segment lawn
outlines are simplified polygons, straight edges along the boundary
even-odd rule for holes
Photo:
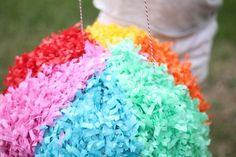
[[[236,14],[235,10],[236,4],[236,0],[227,0],[221,10],[219,16],[219,31],[216,37],[213,49],[209,76],[207,80],[203,85],[203,90],[208,100],[212,105],[211,113],[213,114],[213,123],[211,127],[211,134],[212,140],[211,149],[215,157],[233,157],[236,153],[236,138],[235,134],[236,130],[236,31],[235,27],[236,23]],[[9,65],[13,65],[15,56],[28,51],[32,50],[35,46],[39,44],[41,39],[46,36],[51,34],[51,32],[61,30],[69,27],[78,21],[79,21],[79,8],[77,0],[42,0],[38,1],[26,0],[1,0],[0,5],[0,81],[1,83],[8,70]],[[95,20],[98,10],[94,9],[90,0],[83,1],[84,13],[84,21],[85,25],[91,24]],[[3,85],[0,85],[0,89],[2,89]]]
[[[236,22],[236,11],[235,13],[236,1],[234,0],[226,0],[220,12],[219,17],[219,31],[216,37],[215,42],[213,48],[212,57],[210,67],[210,72],[207,80],[202,87],[207,98],[212,105],[213,123],[211,127],[211,134],[212,142],[211,147],[214,157],[234,157],[236,153],[236,138],[235,134],[236,130],[236,67],[236,30],[235,26]]]

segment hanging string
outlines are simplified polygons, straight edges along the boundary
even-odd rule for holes
[[[79,1],[79,5],[80,17],[80,24],[82,35],[83,33],[83,15],[82,4],[82,0],[77,0]]]
[[[149,17],[148,6],[148,2],[147,1],[149,0],[144,0],[145,12],[147,25],[149,40],[150,49],[151,53],[151,56],[153,60],[153,63],[155,61],[154,57],[153,48],[153,43],[151,34],[150,23]]]
[[[151,53],[151,56],[153,60],[153,62],[155,61],[154,57],[153,48],[153,43],[151,34],[150,23],[149,17],[148,6],[148,0],[144,0],[145,12],[147,25],[149,40],[150,49]],[[83,33],[83,15],[82,4],[82,0],[78,0],[79,2],[80,18],[80,24],[82,35]]]

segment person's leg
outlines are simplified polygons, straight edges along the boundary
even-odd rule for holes
[[[197,77],[198,82],[201,83],[206,79],[208,72],[210,56],[211,51],[214,38],[215,34],[217,30],[217,23],[216,19],[214,19],[204,28],[203,28],[197,32],[194,33],[187,36],[176,38],[167,36],[157,33],[151,34],[155,37],[162,42],[165,41],[171,41],[174,43],[172,48],[175,52],[179,54],[179,57],[182,62],[185,58],[185,55],[188,54],[190,61],[192,65],[192,71],[193,75]]]
[[[213,20],[208,26],[193,34],[182,38],[171,40],[175,42],[173,46],[173,50],[179,53],[181,61],[182,60],[183,60],[185,56],[185,54],[189,53],[189,58],[192,65],[192,71],[194,75],[198,78],[199,83],[203,82],[206,78],[208,74],[209,63],[212,46],[214,38],[217,28],[217,24],[216,20]]]

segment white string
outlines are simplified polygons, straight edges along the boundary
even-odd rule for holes
[[[151,53],[151,56],[153,60],[153,62],[155,61],[154,57],[153,48],[153,43],[151,34],[150,23],[149,17],[148,6],[148,0],[144,0],[145,12],[147,25],[149,40],[150,49]],[[78,0],[79,2],[80,18],[80,24],[82,35],[83,33],[83,15],[82,4],[82,0]]]
[[[82,35],[83,33],[83,15],[82,4],[82,0],[77,0],[79,1],[79,5],[80,17],[80,24]]]
[[[150,49],[151,53],[151,56],[153,60],[153,63],[155,61],[154,57],[153,48],[153,43],[151,34],[150,23],[149,17],[148,6],[148,0],[144,0],[145,12],[147,25],[149,40]]]

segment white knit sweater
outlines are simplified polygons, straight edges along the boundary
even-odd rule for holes
[[[217,12],[218,7],[222,4],[222,0],[148,0],[148,4],[149,12],[150,19],[151,29],[154,34],[158,33],[166,36],[175,37],[179,37],[183,36],[188,35],[199,30],[208,24],[215,19]],[[94,5],[102,12],[103,16],[107,16],[116,21],[120,24],[125,25],[136,25],[143,28],[146,28],[146,21],[144,9],[144,4],[143,0],[94,0]]]

